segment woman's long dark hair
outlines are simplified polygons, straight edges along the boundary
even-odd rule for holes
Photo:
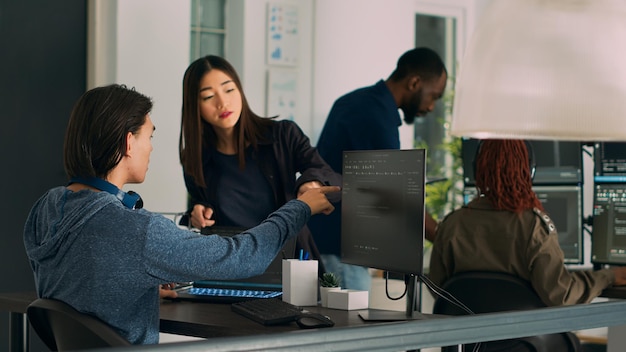
[[[543,210],[541,203],[532,188],[532,180],[527,147],[523,140],[501,140],[490,139],[481,141],[477,152],[475,169],[476,175],[476,185],[480,192],[488,198],[496,209],[511,211],[517,213],[535,208]]]
[[[202,166],[202,147],[204,143],[216,147],[217,137],[211,125],[204,121],[200,113],[199,103],[200,93],[200,82],[207,73],[214,69],[221,71],[232,79],[240,93],[242,98],[242,110],[238,122],[234,127],[239,165],[242,169],[245,165],[245,152],[246,146],[251,145],[256,149],[259,141],[263,139],[264,132],[272,120],[259,116],[252,111],[248,103],[242,88],[241,82],[235,69],[229,62],[218,56],[209,55],[196,60],[186,70],[183,81],[183,97],[181,127],[179,142],[179,156],[184,172],[193,177],[197,185],[206,187]]]

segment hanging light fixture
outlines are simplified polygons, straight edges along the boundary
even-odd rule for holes
[[[506,138],[580,140],[626,140],[626,0],[492,0],[471,37],[465,56],[460,63],[460,72],[456,83],[451,128],[452,135],[479,138]]]

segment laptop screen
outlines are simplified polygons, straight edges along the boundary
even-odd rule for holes
[[[265,289],[282,290],[282,259],[294,259],[296,244],[296,238],[292,238],[286,242],[282,249],[270,264],[263,274],[249,278],[233,280],[202,280],[193,282],[195,287],[212,287],[250,289]],[[228,227],[218,226],[214,226],[208,229],[203,229],[202,233],[209,234],[217,234],[223,236],[233,236],[247,230],[244,228]]]

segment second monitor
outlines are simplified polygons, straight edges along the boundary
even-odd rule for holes
[[[584,260],[583,255],[583,235],[582,192],[582,187],[577,185],[566,186],[533,186],[533,189],[541,202],[546,212],[554,223],[559,237],[559,243],[564,255],[565,264],[582,264]],[[465,188],[464,195],[466,205],[477,193],[475,188],[470,186]]]
[[[582,184],[582,147],[581,142],[565,141],[528,140],[532,147],[536,166],[536,173],[532,183],[535,185],[559,185]],[[462,145],[463,176],[465,185],[475,185],[474,168],[473,164],[479,140],[470,138],[463,138]]]

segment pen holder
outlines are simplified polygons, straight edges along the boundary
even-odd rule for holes
[[[316,306],[318,297],[318,260],[312,260],[286,259],[282,261],[282,271],[283,301],[290,303],[297,306]]]

